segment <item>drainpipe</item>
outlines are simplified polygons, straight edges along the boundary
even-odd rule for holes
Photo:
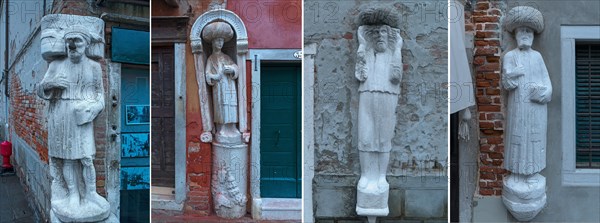
[[[5,115],[6,119],[5,130],[5,136],[6,140],[8,140],[9,134],[9,126],[8,122],[9,116],[9,108],[8,110],[9,102],[8,103],[9,97],[8,87],[9,79],[8,64],[9,50],[9,20],[10,16],[9,11],[9,0],[5,0],[5,13],[6,17],[5,22],[5,59],[5,67],[3,71],[3,79],[5,86]]]
[[[8,61],[9,51],[9,17],[10,19],[9,11],[9,0],[5,0],[6,5],[5,10],[6,17],[5,24],[5,66],[3,76],[4,74],[5,91],[5,95],[8,99],[9,96],[8,89],[9,76],[8,75],[8,67],[9,59]]]

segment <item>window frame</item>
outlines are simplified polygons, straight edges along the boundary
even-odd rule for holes
[[[576,79],[575,68],[576,64],[575,51],[575,47],[576,41],[589,40],[600,40],[600,26],[561,26],[561,92],[562,143],[562,151],[563,155],[562,164],[562,182],[563,186],[600,186],[600,169],[596,169],[576,168],[576,116],[575,83]]]

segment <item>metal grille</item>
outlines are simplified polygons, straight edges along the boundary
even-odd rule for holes
[[[577,42],[576,45],[576,136],[576,168],[600,168],[600,43],[596,42]]]

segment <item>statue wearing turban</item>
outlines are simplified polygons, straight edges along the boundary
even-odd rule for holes
[[[237,112],[237,98],[236,81],[238,74],[238,67],[228,55],[222,52],[222,48],[224,43],[232,39],[233,35],[233,30],[227,23],[221,22],[213,22],[205,27],[202,33],[203,39],[212,43],[212,53],[208,58],[205,71],[207,84],[212,86],[214,121],[217,128],[217,135],[223,135],[240,134],[235,125],[238,121]]]

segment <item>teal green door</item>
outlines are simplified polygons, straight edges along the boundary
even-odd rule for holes
[[[301,103],[300,64],[273,64],[269,65],[261,64],[261,75],[260,97],[261,103],[260,154],[260,169],[261,175],[260,179],[261,197],[266,198],[301,198],[301,192]]]

